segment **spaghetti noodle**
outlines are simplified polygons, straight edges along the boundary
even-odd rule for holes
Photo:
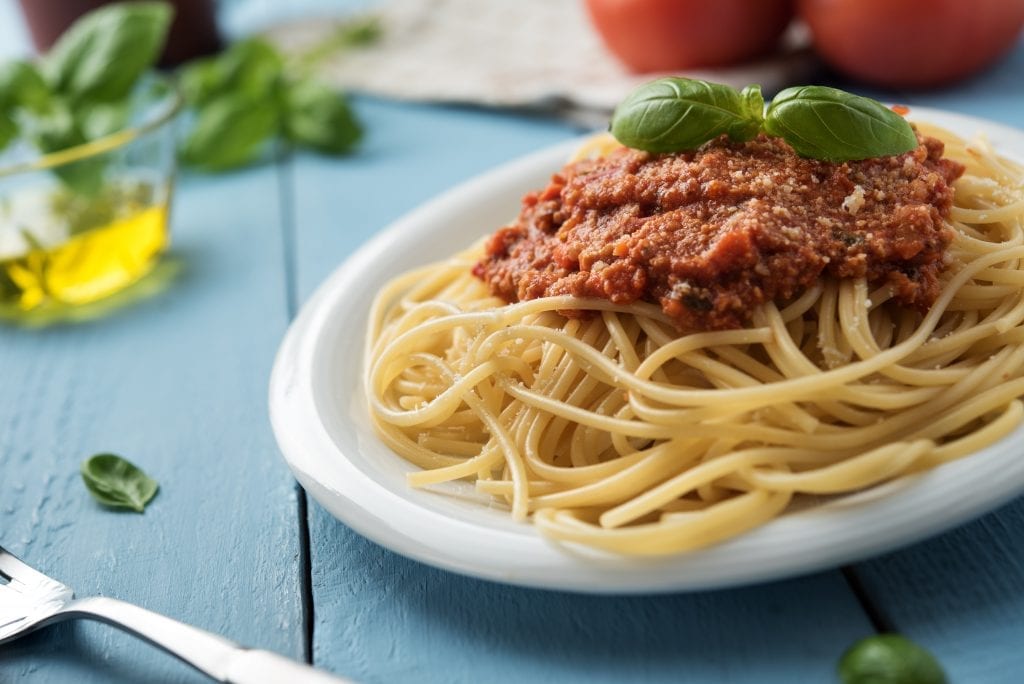
[[[953,233],[937,299],[925,313],[899,305],[889,284],[872,288],[864,278],[823,277],[790,301],[759,303],[747,327],[681,334],[670,318],[656,304],[552,295],[506,305],[470,272],[482,255],[482,242],[447,260],[396,277],[378,296],[372,308],[367,347],[365,385],[373,423],[384,442],[419,469],[408,476],[413,487],[471,478],[481,491],[507,502],[516,519],[531,518],[543,535],[625,554],[652,555],[676,553],[707,546],[766,523],[804,495],[834,495],[859,490],[967,455],[1007,435],[1024,415],[1024,175],[1020,166],[999,157],[983,142],[966,143],[950,133],[922,125],[921,130],[944,141],[947,157],[966,165],[948,221]]]

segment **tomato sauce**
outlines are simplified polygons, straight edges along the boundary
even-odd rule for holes
[[[963,173],[963,166],[942,158],[942,141],[919,135],[920,146],[907,154],[835,164],[799,157],[783,140],[763,135],[747,143],[733,143],[722,137],[691,152],[658,155],[623,148],[599,159],[571,162],[545,188],[525,195],[518,220],[498,230],[486,243],[485,256],[473,270],[495,294],[510,302],[559,295],[604,298],[617,303],[657,302],[682,331],[742,328],[757,305],[767,301],[783,303],[795,297],[825,274],[839,278],[865,278],[874,285],[889,284],[896,302],[925,311],[938,295],[945,250],[953,237],[946,224],[953,198],[951,183]]]

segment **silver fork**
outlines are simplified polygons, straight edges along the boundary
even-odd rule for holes
[[[117,627],[159,647],[217,681],[235,684],[276,684],[282,682],[321,684],[335,684],[348,681],[270,652],[246,648],[221,637],[120,600],[104,597],[74,599],[72,589],[34,569],[0,546],[0,645],[39,628],[65,620],[80,618],[100,621]]]

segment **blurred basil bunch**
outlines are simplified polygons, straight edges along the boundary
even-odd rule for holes
[[[163,47],[172,16],[171,7],[162,3],[147,2],[102,8],[83,17],[65,32],[51,50],[37,62],[13,61],[0,65],[0,150],[22,135],[45,154],[78,145],[114,132],[125,126],[129,115],[130,95],[143,74],[152,67]],[[89,194],[95,193],[102,182],[102,159],[56,168],[62,180],[71,187]]]
[[[195,110],[194,124],[182,147],[181,156],[186,163],[214,171],[232,168],[249,162],[258,155],[267,140],[281,135],[294,145],[311,148],[327,154],[343,154],[351,150],[361,136],[361,129],[343,94],[308,76],[293,77],[285,67],[284,60],[274,47],[261,39],[250,39],[235,44],[223,54],[186,65],[180,74],[180,84],[186,103]]]
[[[187,164],[210,171],[221,171],[242,166],[256,160],[272,140],[280,139],[327,154],[343,154],[350,151],[361,137],[361,128],[342,93],[308,75],[313,60],[342,48],[368,43],[378,36],[375,22],[363,22],[346,26],[307,56],[290,65],[272,45],[258,38],[239,42],[220,55],[186,64],[179,72],[179,82],[187,106],[193,110],[188,131],[180,150],[180,158]],[[171,6],[162,2],[131,2],[107,5],[82,16],[61,37],[51,50],[37,61],[11,61],[0,65],[0,151],[20,135],[47,154],[116,132],[128,124],[132,91],[156,62],[164,46],[173,14]],[[101,175],[87,166],[73,165],[75,177],[61,178],[70,185],[86,191]]]

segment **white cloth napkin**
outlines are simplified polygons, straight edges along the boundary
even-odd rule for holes
[[[392,0],[379,10],[383,28],[382,38],[371,46],[341,53],[322,62],[319,75],[342,88],[403,100],[453,102],[509,107],[552,107],[583,121],[598,123],[635,86],[659,74],[630,74],[602,45],[585,12],[582,0]],[[762,59],[736,66],[687,72],[687,76],[741,86],[759,82],[768,94],[803,79],[814,69],[805,32],[797,27],[788,34],[777,52]],[[268,31],[268,37],[287,53],[302,53],[327,38],[345,18],[316,18],[278,26]]]

